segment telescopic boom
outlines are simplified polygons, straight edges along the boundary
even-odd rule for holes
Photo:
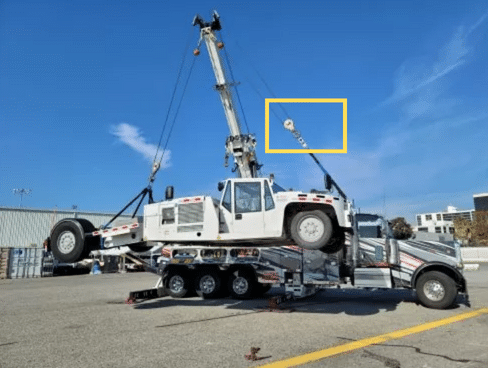
[[[255,152],[256,140],[252,134],[242,134],[237,112],[234,106],[232,93],[230,88],[232,85],[227,80],[223,62],[218,51],[224,47],[222,42],[218,40],[215,32],[221,30],[220,18],[217,12],[214,11],[211,22],[206,22],[197,14],[193,21],[193,26],[198,25],[200,28],[201,40],[204,40],[206,45],[216,80],[215,88],[219,93],[227,121],[230,133],[226,140],[226,167],[228,156],[233,155],[235,163],[235,170],[240,178],[254,178],[258,177],[259,166]],[[200,54],[197,48],[195,55]]]

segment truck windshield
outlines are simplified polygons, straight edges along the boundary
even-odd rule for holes
[[[358,228],[359,236],[365,238],[382,238],[386,236],[393,239],[393,234],[391,229],[387,221],[382,218],[381,216],[369,214],[356,214],[356,220],[358,224]]]
[[[278,184],[274,183],[273,183],[272,187],[273,193],[281,192],[285,192],[286,190],[279,186]]]

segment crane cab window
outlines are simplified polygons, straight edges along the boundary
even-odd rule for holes
[[[235,213],[239,213],[260,212],[262,207],[261,202],[261,183],[259,182],[254,183],[242,182],[235,182]]]
[[[275,203],[274,205],[273,197],[270,190],[268,183],[265,180],[264,185],[264,189],[265,205],[265,209],[266,211],[271,210],[275,208]]]
[[[230,212],[231,212],[231,184],[232,183],[228,182],[226,189],[222,198],[222,206]]]

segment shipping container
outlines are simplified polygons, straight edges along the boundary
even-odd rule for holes
[[[11,248],[9,254],[9,259],[8,274],[10,279],[41,277],[42,275],[42,265],[45,251],[41,248]]]

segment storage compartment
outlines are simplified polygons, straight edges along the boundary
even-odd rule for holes
[[[391,288],[392,286],[390,268],[356,268],[354,271],[354,285],[357,287],[384,288]]]

